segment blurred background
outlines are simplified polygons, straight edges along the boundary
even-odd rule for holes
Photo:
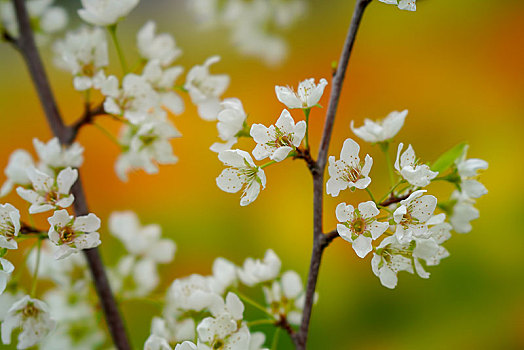
[[[313,313],[309,349],[524,349],[524,293],[523,264],[524,238],[521,219],[524,130],[524,2],[517,0],[418,0],[415,14],[375,1],[367,8],[350,61],[329,154],[338,154],[345,138],[354,137],[348,126],[352,119],[360,126],[364,118],[382,118],[393,110],[409,109],[406,124],[395,140],[413,144],[419,158],[429,162],[460,141],[470,142],[469,156],[487,160],[491,166],[481,179],[490,192],[476,203],[481,215],[470,234],[456,235],[444,245],[452,255],[432,269],[429,281],[401,272],[396,290],[385,289],[371,271],[370,257],[359,259],[346,241],[337,240],[325,252],[318,285],[319,301]],[[179,161],[175,166],[162,166],[159,175],[132,174],[128,183],[119,182],[112,168],[119,149],[94,127],[83,128],[78,141],[86,148],[82,172],[90,209],[105,221],[113,210],[136,210],[143,223],[160,223],[165,235],[175,240],[179,247],[173,264],[161,266],[162,282],[160,293],[176,278],[194,273],[210,274],[212,261],[220,255],[240,265],[247,256],[262,257],[267,248],[273,248],[283,261],[283,269],[296,269],[305,280],[309,263],[312,232],[312,181],[303,161],[288,161],[266,169],[267,187],[250,207],[239,207],[239,196],[219,191],[214,180],[223,167],[209,147],[217,139],[216,124],[201,120],[186,95],[186,113],[172,118],[184,137],[172,142]],[[156,20],[159,32],[171,32],[184,52],[178,62],[188,69],[216,53],[223,59],[211,72],[229,74],[232,82],[224,97],[240,97],[251,122],[274,123],[283,108],[274,95],[275,84],[295,86],[304,78],[331,78],[331,63],[338,59],[355,1],[309,1],[309,11],[283,36],[289,44],[289,55],[281,65],[269,67],[259,60],[240,55],[230,43],[228,30],[198,30],[183,1],[147,0],[140,4],[120,27],[119,34],[131,62],[137,55],[134,46],[136,32],[148,19]],[[6,44],[0,44],[0,166],[5,167],[10,153],[17,148],[32,149],[32,137],[48,140],[51,136],[29,77],[19,55]],[[50,49],[43,52],[60,109],[69,123],[82,113],[82,95],[73,90],[70,74],[54,69]],[[136,348],[140,348],[149,334],[150,318],[161,311],[156,305],[131,302],[121,305]],[[387,172],[379,150],[361,142],[362,149],[374,157],[371,190],[379,195],[388,188]],[[325,231],[335,228],[334,207],[341,201],[355,204],[368,198],[365,193],[344,191],[337,199],[325,197]],[[113,264],[122,247],[103,226],[101,252],[108,264]],[[311,114],[310,140],[316,153],[326,109],[315,109]],[[61,1],[70,11],[72,27],[77,27],[76,2]],[[279,349],[292,349],[290,341],[282,334]],[[432,194],[449,196],[449,189],[437,186]],[[114,72],[120,73],[114,50],[110,45]],[[247,139],[238,145],[247,150],[255,146]],[[117,131],[116,123],[102,121],[106,128]],[[327,106],[330,85],[320,103]],[[22,205],[14,194],[6,200]],[[301,112],[293,111],[295,119],[302,118]]]

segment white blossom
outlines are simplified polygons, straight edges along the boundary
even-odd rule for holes
[[[172,350],[172,348],[169,344],[167,340],[161,337],[154,334],[151,334],[147,339],[144,345],[144,350]],[[179,348],[177,345],[177,349]]]
[[[32,187],[27,189],[20,187],[17,188],[17,193],[25,200],[31,203],[29,210],[30,214],[40,213],[58,208],[58,207],[65,208],[69,207],[74,202],[74,195],[69,193],[71,188],[78,178],[78,171],[69,167],[58,173],[56,179],[34,168],[28,168],[27,174],[31,181]]]
[[[17,349],[26,349],[35,345],[43,339],[55,326],[55,321],[50,317],[47,305],[43,302],[37,299],[33,299],[27,295],[13,304],[1,325],[2,342],[8,346],[11,342],[11,334],[13,330],[17,329],[21,330],[18,337]]]
[[[135,213],[128,211],[126,212],[115,212],[111,214],[109,221],[110,232],[116,237],[120,239],[130,254],[120,259],[113,277],[114,288],[119,291],[124,293],[128,296],[133,296],[138,297],[147,295],[153,291],[158,285],[160,281],[158,274],[157,267],[158,263],[168,263],[172,261],[175,253],[176,247],[175,243],[171,240],[161,238],[161,227],[155,224],[142,227]]]
[[[199,115],[202,119],[211,121],[216,120],[218,114],[220,110],[220,97],[228,87],[230,79],[228,75],[211,75],[209,71],[209,67],[220,60],[220,56],[212,56],[205,61],[203,65],[196,65],[189,71],[186,77],[186,82],[184,87],[188,92],[192,101],[198,108]]]
[[[91,213],[85,216],[75,217],[69,215],[66,209],[55,211],[52,217],[48,218],[49,223],[51,226],[48,233],[49,238],[58,248],[55,252],[55,258],[60,259],[64,258],[83,249],[93,248],[101,244],[99,233],[97,231],[100,227],[100,220],[95,214]]]
[[[159,60],[154,59],[148,62],[144,68],[141,76],[147,81],[158,95],[160,100],[159,103],[166,108],[172,113],[176,115],[181,114],[185,109],[183,100],[174,90],[175,82],[183,72],[183,67],[179,66],[170,67],[166,68],[162,68]]]
[[[212,267],[213,277],[211,281],[211,288],[217,293],[221,295],[231,286],[236,284],[238,279],[237,274],[237,267],[233,263],[226,259],[220,257],[215,259]]]
[[[279,281],[273,281],[270,287],[268,286],[263,286],[264,293],[268,311],[273,314],[276,320],[280,320],[284,316],[291,324],[300,325],[305,299],[304,288],[300,276],[294,271],[285,271],[282,275]],[[315,293],[315,299],[317,296]]]
[[[416,0],[378,0],[380,1],[387,4],[391,4],[398,5],[398,8],[402,10],[415,11],[416,11]]]
[[[446,256],[438,256],[441,252],[438,245],[431,239],[421,240],[403,244],[399,242],[395,236],[390,236],[383,240],[375,252],[371,262],[373,271],[376,276],[380,278],[381,284],[388,288],[392,289],[396,287],[398,280],[397,273],[401,271],[406,271],[410,273],[416,272],[419,277],[428,279],[430,274],[426,272],[419,260],[419,258],[425,259],[429,262],[435,261]]]
[[[353,140],[349,138],[344,141],[344,143],[340,154],[340,158],[337,162],[334,156],[330,156],[328,170],[330,177],[326,184],[327,193],[334,197],[338,196],[341,190],[356,188],[361,189],[365,189],[371,182],[369,175],[373,163],[373,159],[368,155],[366,155],[364,163],[361,162],[359,156],[360,146]]]
[[[109,26],[117,23],[122,18],[128,15],[138,4],[140,0],[121,0],[117,1],[99,0],[81,0],[83,8],[78,10],[78,15],[89,24],[101,26]]]
[[[179,132],[169,120],[165,119],[159,119],[150,121],[136,125],[125,125],[122,130],[122,134],[120,138],[120,143],[125,147],[125,151],[119,156],[115,164],[115,170],[119,178],[123,181],[128,181],[127,173],[132,170],[138,169],[142,169],[149,174],[154,174],[158,172],[158,164],[175,164],[179,159],[173,154],[173,150],[169,140],[181,136]]]
[[[146,296],[155,290],[160,282],[160,278],[157,269],[157,264],[152,260],[131,255],[124,255],[118,262],[115,268],[110,271],[110,278],[113,290],[120,295],[126,298],[141,298]]]
[[[238,269],[238,277],[242,283],[250,287],[263,282],[270,281],[276,278],[280,272],[281,265],[281,261],[272,249],[266,250],[266,252],[263,260],[248,258],[244,261],[243,267]]]
[[[400,130],[403,127],[405,119],[408,113],[407,109],[400,112],[394,111],[390,113],[382,120],[375,121],[365,118],[363,127],[355,128],[354,125],[354,121],[351,121],[351,128],[355,135],[367,142],[375,143],[388,141],[394,137]]]
[[[232,293],[228,293],[225,303],[222,300],[222,304],[214,309],[211,309],[212,317],[204,318],[197,327],[198,339],[213,349],[224,349],[239,350],[248,349],[250,340],[250,333],[246,326],[240,326],[241,322],[243,318],[244,306],[236,294]]]
[[[340,203],[336,209],[336,219],[340,222],[337,226],[337,230],[340,236],[345,240],[351,243],[354,250],[359,257],[364,258],[368,253],[372,251],[372,240],[376,240],[388,229],[389,225],[387,222],[378,222],[375,217],[380,213],[373,201],[369,201],[358,204],[358,210],[352,206],[345,203]]]
[[[454,191],[451,197],[451,201],[455,201],[450,218],[450,222],[456,232],[461,233],[469,233],[472,229],[471,221],[480,218],[479,210],[474,207],[475,201],[464,194],[457,191]]]
[[[197,345],[189,341],[184,341],[183,343],[179,344],[177,344],[174,350],[197,350]]]
[[[428,233],[428,229],[427,222],[432,216],[437,204],[437,198],[431,195],[422,195],[427,191],[423,190],[412,192],[408,198],[401,201],[399,206],[393,214],[393,218],[396,224],[396,228],[395,235],[400,243],[408,243],[416,237],[427,237]]]
[[[299,121],[296,125],[288,110],[284,109],[276,123],[268,128],[261,124],[253,124],[251,128],[250,133],[257,145],[253,151],[253,155],[258,161],[268,157],[272,160],[279,162],[285,159],[291,151],[299,147],[306,132],[306,121]]]
[[[7,283],[10,278],[11,274],[14,270],[14,265],[9,261],[3,258],[0,258],[0,295],[5,291],[7,284]]]
[[[156,34],[156,23],[153,21],[148,21],[140,30],[137,35],[137,46],[141,57],[147,60],[158,60],[163,67],[169,66],[174,60],[180,56],[182,52],[181,49],[176,46],[175,39],[170,35],[166,33]]]
[[[175,243],[169,239],[161,238],[162,233],[159,225],[153,224],[142,226],[136,214],[130,210],[123,212],[114,212],[110,215],[109,222],[110,233],[119,239],[125,246],[127,251],[134,255],[146,258],[159,263],[168,263],[173,260],[176,249]]]
[[[217,116],[218,124],[217,122],[217,127],[219,138],[226,143],[216,143],[211,146],[211,150],[218,153],[221,151],[230,149],[237,141],[238,134],[243,130],[245,125],[247,116],[239,99],[235,98],[229,98],[222,101],[220,105],[221,109]]]
[[[68,20],[68,15],[64,8],[57,6],[52,6],[54,0],[27,0],[26,6],[32,28],[35,33],[35,39],[38,44],[46,44],[49,40],[49,35],[59,31],[66,27]],[[0,4],[0,14],[1,24],[10,35],[14,37],[19,37],[18,24],[15,9],[12,1],[2,1]]]
[[[484,195],[488,192],[484,185],[477,180],[478,176],[479,176],[478,172],[482,170],[486,170],[488,168],[488,164],[486,161],[479,159],[466,159],[468,148],[466,145],[462,154],[456,161],[456,165],[458,173],[461,179],[460,184],[462,192],[471,198],[478,198]]]
[[[431,171],[429,166],[425,164],[420,164],[411,145],[409,145],[405,152],[402,153],[403,143],[399,143],[396,161],[394,166],[401,176],[413,186],[424,187],[428,185],[438,174],[438,172]]]
[[[294,92],[292,87],[275,86],[275,90],[278,100],[291,109],[296,108],[300,108],[304,109],[311,108],[318,104],[319,101],[323,94],[325,88],[327,84],[327,79],[322,78],[317,85],[314,78],[310,78],[299,83],[297,92]]]
[[[179,310],[188,311],[186,310],[200,311],[220,305],[223,302],[221,297],[212,289],[212,280],[208,277],[194,274],[187,277],[174,280],[172,284],[169,288],[167,297],[168,299],[169,307],[175,310]]]
[[[17,249],[18,247],[16,239],[20,231],[21,224],[20,223],[20,214],[18,210],[12,205],[7,203],[8,204],[0,204],[0,248],[13,249]]]
[[[81,27],[76,31],[67,33],[66,37],[62,40],[56,41],[53,47],[55,52],[55,64],[59,67],[69,71],[74,75],[74,85],[75,89],[81,91],[100,87],[105,77],[103,69],[108,65],[108,50],[107,43],[104,31],[100,28]]]
[[[151,334],[153,334],[167,340],[169,344],[178,343],[187,340],[191,340],[195,339],[196,333],[196,329],[195,320],[192,318],[178,319],[177,312],[171,312],[171,310],[166,310],[164,318],[154,317],[151,324]]]
[[[35,165],[32,157],[26,150],[18,149],[13,152],[10,156],[8,164],[4,171],[7,178],[0,190],[0,197],[7,195],[12,189],[16,185],[20,185],[24,186],[32,184],[28,176],[26,170],[31,167]]]
[[[75,293],[85,291],[91,281],[91,277],[85,257],[81,254],[73,254],[60,260],[55,259],[54,254],[56,247],[54,243],[49,240],[45,240],[40,250],[39,265],[38,275],[39,279],[46,279],[50,280],[58,286],[57,290],[73,291]],[[33,275],[37,264],[37,259],[38,253],[36,249],[32,249],[27,260],[27,266],[30,273]]]
[[[404,271],[413,273],[413,269],[410,258],[405,255],[411,256],[411,252],[405,251],[403,246],[399,243],[395,236],[390,236],[382,241],[373,255],[371,262],[373,272],[380,280],[382,285],[391,289],[395,288],[398,282],[397,272]]]
[[[33,144],[38,156],[40,160],[39,168],[46,169],[44,168],[61,169],[69,167],[74,168],[79,168],[83,162],[83,154],[84,148],[76,142],[69,146],[62,146],[56,137],[45,143],[44,143],[37,139],[33,139]]]
[[[226,150],[219,153],[218,158],[227,168],[223,170],[216,180],[217,186],[222,190],[229,193],[235,193],[243,189],[240,205],[245,206],[251,203],[257,198],[261,188],[265,188],[266,184],[266,177],[263,169],[255,165],[249,153],[241,150]]]
[[[43,349],[64,349],[89,350],[97,348],[101,346],[105,339],[105,335],[100,326],[99,322],[92,316],[96,311],[89,301],[88,288],[81,290],[73,290],[61,288],[55,288],[46,292],[43,298],[49,308],[51,318],[57,322],[57,327],[45,338],[40,346]],[[66,263],[62,260],[62,264]]]
[[[153,117],[151,115],[160,113],[161,99],[159,95],[148,82],[145,77],[133,73],[129,73],[122,79],[122,86],[120,89],[118,79],[114,76],[110,76],[102,83],[101,88],[102,93],[106,96],[104,103],[104,110],[108,113],[118,116],[122,116],[134,124],[138,124],[147,121]]]

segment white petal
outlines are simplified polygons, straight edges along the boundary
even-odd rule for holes
[[[366,237],[362,235],[361,235],[353,241],[352,246],[357,255],[361,258],[364,258],[368,253],[372,251],[372,240],[370,237]]]

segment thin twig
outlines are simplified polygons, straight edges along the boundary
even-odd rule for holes
[[[298,350],[305,350],[308,336],[311,314],[322,255],[324,250],[327,246],[336,236],[330,234],[327,238],[323,233],[323,216],[324,173],[327,159],[327,154],[334,124],[337,108],[346,71],[350,56],[359,26],[365,9],[372,0],[357,0],[355,8],[344,46],[341,55],[336,73],[333,78],[330,99],[327,111],[323,134],[315,167],[310,168],[313,178],[314,203],[313,214],[314,227],[313,232],[313,245],[309,271],[306,289],[306,296],[300,329],[295,335],[293,339]]]
[[[378,203],[378,206],[382,207],[386,207],[392,204],[397,203],[403,200],[408,198],[411,194],[411,192],[408,192],[407,194],[399,196],[392,195],[381,203]]]
[[[289,323],[285,315],[280,315],[280,319],[275,323],[275,327],[276,326],[283,329],[284,330],[290,335],[292,339],[295,335],[295,331]]]
[[[72,128],[66,126],[61,117],[34,40],[29,18],[24,0],[13,0],[14,2],[19,29],[18,47],[25,61],[38,94],[49,125],[54,135],[65,145],[69,144],[74,140]],[[118,349],[125,350],[131,349],[120,313],[108,281],[104,266],[97,248],[84,250],[100,302],[102,306],[113,342]],[[75,197],[74,207],[76,215],[87,215],[89,211],[82,186],[80,177],[73,187],[72,192]]]
[[[336,229],[334,230],[321,236],[322,240],[321,241],[323,248],[325,248],[330,245],[332,241],[339,237],[340,237],[337,230]]]
[[[82,116],[75,122],[70,126],[71,131],[69,134],[69,138],[66,143],[68,144],[72,143],[77,136],[81,128],[86,125],[93,123],[95,117],[106,114],[103,104],[100,104],[92,109],[88,104]]]

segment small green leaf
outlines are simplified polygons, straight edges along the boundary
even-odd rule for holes
[[[440,173],[444,172],[452,166],[457,158],[461,156],[464,150],[467,145],[466,143],[460,143],[444,153],[435,161],[431,167],[431,171],[436,171]]]
[[[0,257],[4,257],[7,253],[7,249],[5,248],[1,248],[0,251]]]

